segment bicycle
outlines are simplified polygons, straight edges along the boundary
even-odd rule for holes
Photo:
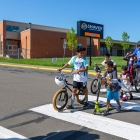
[[[68,83],[67,78],[71,77],[69,76],[64,76],[64,74],[61,70],[60,72],[60,76],[55,77],[55,81],[57,85],[62,86],[63,88],[59,90],[54,94],[52,102],[53,106],[56,111],[60,111],[64,109],[66,107],[68,100],[69,99],[70,99],[72,95],[69,96],[67,90],[68,92],[68,90],[72,92],[72,89],[68,86],[73,86],[73,84]],[[77,92],[76,97],[78,103],[83,104],[85,100],[85,96],[83,92],[83,89],[79,89]]]
[[[105,77],[102,77],[101,73],[101,69],[99,69],[103,66],[99,67],[96,63],[95,66],[94,70],[97,74],[96,78],[94,79],[93,80],[90,87],[92,93],[95,94],[99,91],[102,85],[106,85],[105,86],[107,85]]]
[[[134,87],[135,85],[135,90],[138,92],[140,92],[140,67],[138,67],[134,65],[133,74],[133,80],[134,78],[133,83]]]

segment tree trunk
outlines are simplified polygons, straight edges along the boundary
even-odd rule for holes
[[[124,51],[124,57],[125,55],[125,49]]]

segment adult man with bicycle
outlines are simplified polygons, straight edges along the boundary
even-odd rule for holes
[[[129,55],[129,57],[134,56],[136,56],[137,59],[136,68],[137,69],[136,76],[134,83],[135,85],[136,81],[136,79],[137,77],[140,82],[140,41],[138,41],[137,46],[137,47],[133,53]]]

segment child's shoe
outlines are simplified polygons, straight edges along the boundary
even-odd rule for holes
[[[104,110],[104,112],[102,113],[105,117],[106,116],[110,113],[109,112],[108,110]]]
[[[119,112],[121,111],[121,106],[117,106],[116,111]]]

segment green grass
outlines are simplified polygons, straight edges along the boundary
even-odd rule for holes
[[[63,64],[63,60],[62,58],[58,58],[57,61],[58,62],[52,62],[52,59],[51,58],[47,58],[33,59],[11,59],[2,57],[1,59],[0,57],[0,62],[6,62],[11,63],[24,64],[35,65],[46,66],[61,67]],[[119,57],[113,56],[110,58],[112,59],[116,62],[118,71],[120,71],[122,66],[126,65],[126,61],[123,60],[123,57]],[[101,63],[104,59],[104,57],[92,57],[92,65],[94,65],[94,63]],[[71,58],[65,58],[65,63],[67,63],[70,59]],[[93,66],[92,66],[88,68],[91,70],[93,70]]]

